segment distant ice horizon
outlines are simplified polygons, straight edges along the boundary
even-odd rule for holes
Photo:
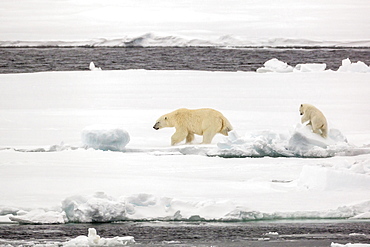
[[[220,0],[200,1],[191,0],[181,1],[158,0],[154,2],[149,0],[131,1],[108,0],[103,2],[97,0],[81,1],[60,0],[56,1],[41,0],[33,1],[21,0],[17,1],[5,0],[0,5],[0,41],[14,42],[19,41],[41,41],[45,42],[56,41],[72,42],[101,39],[112,40],[121,39],[127,37],[138,37],[148,33],[163,37],[171,36],[181,38],[211,41],[226,37],[231,37],[237,40],[261,40],[282,39],[289,40],[332,41],[339,42],[370,41],[370,35],[370,5],[367,0],[355,0],[350,2],[342,0],[323,0],[300,1],[286,0],[276,1],[270,0],[262,1],[248,0],[244,1],[240,0],[224,1]]]
[[[43,40],[35,41],[24,40],[10,41],[4,41],[0,40],[0,47],[85,47],[166,47],[247,47],[370,47],[370,39],[366,40],[320,40],[285,38],[251,39],[241,39],[240,37],[229,35],[220,36],[213,39],[204,39],[195,37],[170,35],[150,33],[134,36],[124,36],[120,38],[111,39],[105,38],[100,38],[81,40],[51,40],[47,41]]]

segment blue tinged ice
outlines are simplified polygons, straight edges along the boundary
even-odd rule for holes
[[[93,126],[88,126],[83,129],[81,135],[82,140],[84,147],[91,148],[99,150],[108,151],[108,150],[113,151],[124,151],[126,145],[130,142],[130,137],[127,131],[120,127],[107,125],[91,125]]]

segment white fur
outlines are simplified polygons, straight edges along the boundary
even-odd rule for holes
[[[319,134],[323,137],[325,138],[327,137],[328,129],[327,121],[323,113],[318,109],[314,106],[309,104],[301,104],[299,110],[301,115],[303,115],[301,119],[302,124],[308,121],[307,125],[311,125],[313,132]]]
[[[233,129],[231,125],[227,119],[219,112],[213,109],[207,108],[191,110],[189,109],[182,108],[169,113],[164,115],[159,118],[156,122],[153,128],[157,130],[166,127],[175,127],[176,131],[171,138],[171,145],[174,145],[180,142],[186,138],[186,143],[191,143],[194,139],[194,134],[203,135],[203,144],[209,144],[217,133],[220,133],[227,136],[229,131]]]

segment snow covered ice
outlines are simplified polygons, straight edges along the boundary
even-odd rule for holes
[[[103,222],[127,220],[244,220],[312,218],[369,218],[370,206],[369,196],[370,162],[369,73],[328,71],[314,68],[308,73],[205,72],[201,71],[150,71],[138,70],[89,72],[53,72],[25,74],[0,74],[0,173],[0,220],[4,222],[36,223]],[[211,145],[200,145],[201,137],[197,136],[192,145],[170,146],[169,140],[174,131],[171,127],[158,133],[152,129],[152,124],[159,115],[183,107],[191,109],[209,107],[219,110],[229,119],[235,130],[227,137],[216,135]],[[326,140],[312,133],[309,128],[300,125],[299,105],[305,101],[321,108],[328,120],[329,136]],[[221,157],[246,157],[227,159]]]
[[[301,157],[324,158],[339,155],[343,152],[357,154],[369,153],[370,149],[363,149],[362,152],[357,148],[347,143],[347,140],[339,130],[335,129],[330,129],[328,138],[324,138],[312,132],[311,127],[298,125],[297,127],[289,133],[279,133],[269,130],[261,131],[253,133],[246,137],[240,137],[235,131],[230,133],[228,138],[225,139],[217,144],[219,148],[212,154],[227,157]]]

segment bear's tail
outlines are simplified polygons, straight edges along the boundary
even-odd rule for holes
[[[232,131],[233,129],[233,128],[229,121],[225,118],[223,118],[222,121],[222,127],[220,133],[226,136],[228,136],[228,132]]]

